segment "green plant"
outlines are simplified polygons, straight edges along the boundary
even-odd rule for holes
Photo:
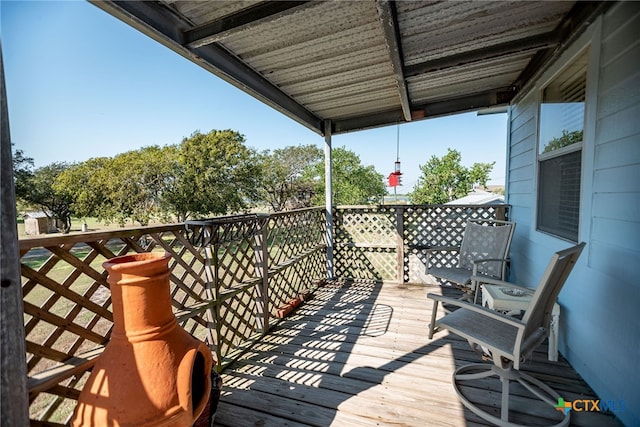
[[[566,130],[562,130],[562,136],[554,138],[546,144],[543,150],[543,153],[547,153],[579,142],[582,142],[583,138],[583,130],[569,132]]]

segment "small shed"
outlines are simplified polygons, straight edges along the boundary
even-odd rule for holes
[[[28,235],[35,235],[52,233],[57,231],[56,224],[56,220],[50,217],[43,211],[37,212],[28,212],[23,215],[24,222],[25,228],[25,233]]]

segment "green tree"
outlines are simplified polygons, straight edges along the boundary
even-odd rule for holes
[[[74,215],[78,217],[97,217],[102,220],[105,215],[102,213],[108,211],[105,206],[109,205],[109,199],[107,195],[107,190],[110,186],[109,181],[112,180],[112,176],[109,172],[109,166],[112,159],[107,157],[102,157],[98,158],[92,158],[83,162],[76,163],[70,166],[59,175],[55,184],[57,188],[62,189],[71,194],[73,201],[71,208]]]
[[[106,169],[101,170],[100,180],[105,191],[104,198],[107,202],[101,206],[100,213],[101,219],[115,221],[122,225],[129,219],[143,226],[148,225],[152,219],[156,219],[161,215],[160,198],[172,172],[170,159],[165,156],[165,149],[157,146],[150,146],[117,155],[109,162]]]
[[[130,220],[144,226],[149,224],[152,219],[166,218],[162,209],[161,199],[172,178],[172,147],[149,146],[120,154],[112,158],[95,158],[70,166],[56,181],[56,188],[60,191],[65,191],[72,196],[72,213],[80,217],[93,216],[108,223],[115,222],[123,226]]]
[[[473,188],[474,184],[486,185],[490,173],[495,163],[475,163],[470,169],[461,165],[461,154],[457,150],[450,149],[441,159],[433,155],[425,165],[420,166],[422,175],[413,191],[410,195],[410,199],[413,204],[442,204],[466,196]]]
[[[111,166],[119,180],[113,180],[110,193],[111,200],[113,205],[119,207],[119,212],[124,213],[132,220],[142,225],[148,225],[151,219],[156,219],[162,215],[160,199],[171,177],[172,171],[171,158],[164,154],[169,150],[155,146],[150,146],[114,157]]]
[[[544,146],[543,153],[546,153],[583,141],[583,131],[581,130],[570,132],[563,130],[561,137],[555,137]]]
[[[353,152],[343,147],[339,147],[332,150],[332,172],[333,204],[338,205],[368,204],[374,201],[379,201],[386,191],[384,176],[376,171],[372,165],[366,166],[362,165],[359,157]],[[323,160],[305,172],[305,178],[315,182],[315,193],[312,200],[314,205],[324,204],[325,196],[324,175],[325,177],[324,162]]]
[[[64,189],[60,189],[55,186],[55,182],[60,174],[70,166],[66,163],[62,162],[56,162],[49,165],[36,169],[29,178],[24,193],[21,198],[27,205],[40,209],[50,218],[55,220],[56,228],[61,232],[68,233],[71,227],[71,220],[72,210],[71,205],[73,201],[72,195]]]
[[[173,166],[174,178],[163,195],[163,199],[179,219],[183,220],[196,215],[203,216],[224,214],[246,210],[258,197],[257,191],[261,177],[258,156],[254,150],[246,147],[244,136],[233,130],[213,130],[205,134],[198,131],[183,140],[179,147],[178,160]]]
[[[283,211],[287,206],[294,207],[302,207],[311,202],[300,195],[311,193],[312,184],[302,176],[305,170],[322,159],[323,154],[321,149],[313,145],[303,145],[301,146],[289,146],[271,151],[267,150],[260,154],[260,162],[262,173],[262,178],[259,189],[259,196],[261,201],[269,205],[273,211]]]
[[[20,199],[22,200],[27,193],[30,185],[30,181],[33,176],[34,163],[33,158],[27,157],[24,154],[23,150],[15,150],[12,158],[13,164],[13,171],[16,199]]]

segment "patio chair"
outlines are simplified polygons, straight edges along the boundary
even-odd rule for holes
[[[481,275],[503,280],[506,276],[509,249],[515,228],[515,222],[495,220],[469,220],[466,225],[462,241],[460,247],[432,247],[427,250],[427,268],[426,273],[433,276],[443,283],[449,283],[466,291],[462,298],[471,300],[475,303],[477,299],[477,284],[472,281],[471,277]],[[431,266],[431,252],[454,251],[458,252],[457,266],[448,268],[436,268]]]
[[[431,321],[429,327],[429,339],[439,329],[447,329],[453,333],[467,339],[473,349],[482,352],[485,358],[493,360],[493,365],[485,363],[465,365],[457,369],[453,375],[453,385],[463,405],[485,420],[499,426],[520,426],[509,421],[509,389],[510,381],[517,381],[537,398],[557,409],[560,395],[544,383],[520,370],[520,365],[548,336],[553,306],[560,291],[585,245],[584,242],[573,247],[555,253],[534,292],[530,303],[521,320],[480,306],[434,294],[427,294],[434,302]],[[474,380],[481,380],[491,376],[498,376],[502,382],[501,413],[500,419],[482,409],[468,399],[462,392],[463,386]],[[519,290],[534,290],[503,281],[484,277],[473,277],[480,283],[488,283]],[[439,302],[455,305],[459,308],[436,321],[437,306]],[[554,426],[566,426],[569,422],[569,411],[559,410],[562,420]]]

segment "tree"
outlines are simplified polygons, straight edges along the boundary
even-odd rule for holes
[[[260,200],[268,204],[273,211],[283,211],[287,206],[294,207],[302,207],[311,200],[305,200],[300,195],[304,193],[307,194],[311,192],[312,183],[304,179],[303,174],[305,170],[322,159],[322,149],[312,145],[303,146],[289,146],[282,149],[277,149],[272,152],[268,150],[262,153],[260,157],[260,163],[262,171],[262,178],[259,189]]]
[[[111,174],[108,172],[110,163],[113,159],[106,157],[92,158],[83,162],[72,164],[58,176],[55,185],[57,188],[62,189],[71,194],[73,201],[71,208],[74,215],[78,217],[97,217],[102,220],[108,210],[105,206],[109,205],[109,200],[107,195],[108,181],[112,180]]]
[[[64,189],[57,188],[55,185],[56,180],[61,173],[69,167],[68,163],[60,162],[56,162],[49,165],[36,169],[29,178],[21,198],[29,205],[42,210],[49,218],[53,219],[58,230],[64,233],[68,233],[71,227],[71,216],[72,212],[71,205],[73,201],[72,195]]]
[[[333,201],[334,205],[349,204],[368,204],[374,201],[378,201],[386,192],[384,176],[376,171],[372,165],[366,166],[362,165],[359,157],[353,152],[343,147],[333,148],[332,157],[332,175]],[[324,204],[325,197],[324,162],[318,162],[304,174],[306,178],[315,182],[315,193],[313,197],[313,204]]]
[[[559,137],[555,137],[544,146],[543,153],[546,153],[583,141],[583,131],[581,130],[570,132],[566,130],[562,130],[562,135]]]
[[[476,163],[469,169],[461,165],[461,154],[456,150],[448,149],[448,153],[441,158],[432,156],[426,164],[420,166],[423,175],[419,179],[418,183],[410,195],[410,199],[413,204],[442,204],[466,196],[473,188],[474,184],[486,185],[486,182],[495,162],[489,163]]]
[[[59,191],[64,190],[72,196],[72,212],[80,217],[93,216],[106,222],[115,222],[123,226],[129,220],[136,222],[143,226],[148,225],[152,219],[167,219],[163,211],[161,199],[172,178],[175,147],[149,146],[120,154],[112,158],[94,158],[71,166],[59,176],[55,184]]]
[[[20,199],[22,200],[27,193],[30,185],[30,181],[33,176],[33,171],[34,163],[33,158],[25,157],[23,150],[15,150],[12,158],[13,164],[13,171],[16,199]]]
[[[178,160],[173,166],[174,176],[163,195],[163,199],[181,221],[198,214],[202,216],[224,214],[246,210],[258,198],[257,189],[261,178],[258,157],[254,150],[248,148],[244,145],[245,137],[233,130],[213,130],[205,134],[198,131],[183,140],[179,147]]]
[[[110,164],[110,173],[115,177],[107,183],[109,191],[109,196],[114,213],[120,221],[127,218],[144,226],[149,224],[150,220],[156,218],[161,215],[160,208],[160,198],[164,191],[171,176],[172,170],[170,157],[165,155],[168,150],[155,146],[149,146],[138,150],[125,153],[115,156]]]

